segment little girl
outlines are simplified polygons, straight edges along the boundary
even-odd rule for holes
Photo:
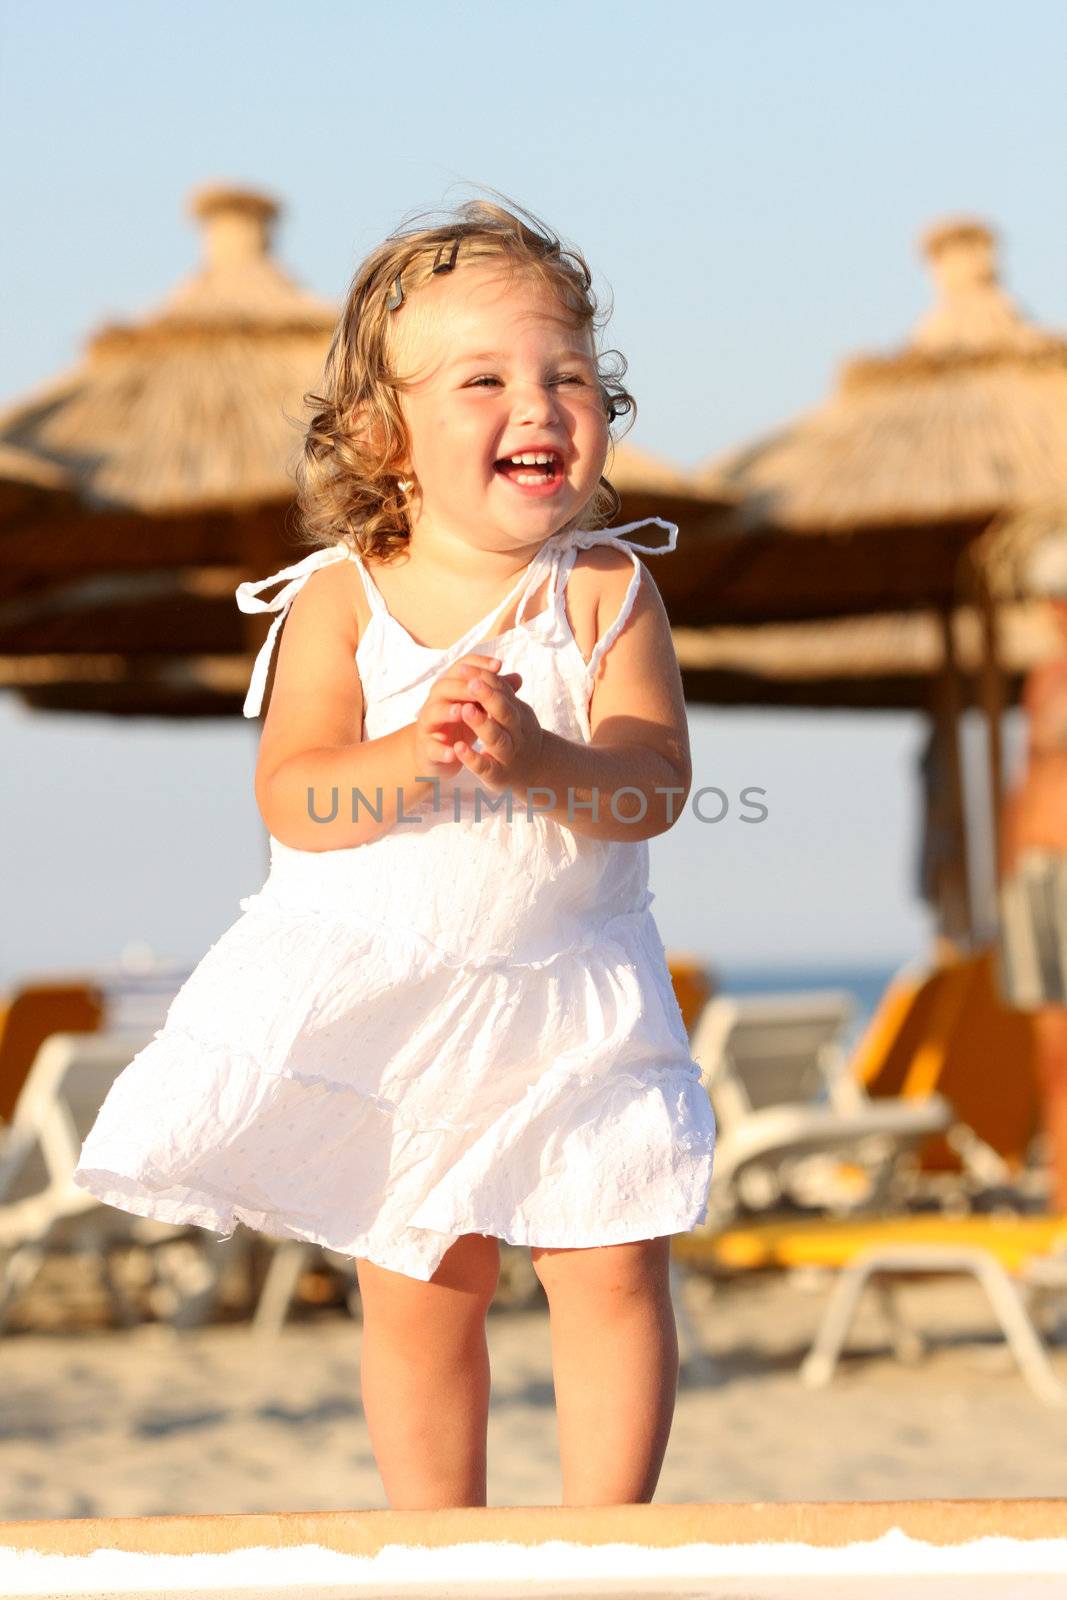
[[[254,791],[270,836],[271,872],[176,995],[162,1028],[114,1082],[83,1149],[74,1180],[104,1202],[134,1213],[229,1234],[240,1221],[271,1236],[303,1238],[355,1258],[363,1312],[361,1394],[375,1457],[391,1508],[485,1505],[489,1371],[485,1317],[498,1283],[500,1239],[528,1245],[548,1302],[565,1505],[650,1502],[673,1419],[679,1356],[668,1274],[670,1236],[704,1221],[716,1131],[650,909],[647,840],[673,825],[692,782],[682,685],[662,600],[635,552],[675,549],[676,526],[663,546],[632,545],[619,536],[643,524],[596,531],[620,503],[603,476],[613,420],[635,404],[595,347],[599,316],[588,266],[527,213],[473,200],[446,226],[397,230],[359,267],[346,298],[297,475],[302,522],[317,547],[304,560],[236,591],[242,610],[278,612],[254,668],[244,713],[258,715],[275,639],[288,612],[258,756]],[[256,596],[284,579],[273,601]]]

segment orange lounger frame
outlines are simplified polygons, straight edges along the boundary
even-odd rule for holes
[[[949,1101],[962,1122],[1014,1171],[1024,1164],[1029,1146],[1040,1127],[1040,1100],[1035,1068],[1034,1032],[1029,1014],[1005,1007],[996,989],[994,951],[990,948],[919,977],[901,973],[890,984],[853,1055],[852,1071],[871,1096],[922,1097],[935,1090]],[[944,1135],[932,1135],[920,1149],[920,1163],[924,1171],[959,1171],[963,1163]]]

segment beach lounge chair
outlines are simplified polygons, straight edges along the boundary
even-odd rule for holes
[[[252,1329],[260,1336],[271,1338],[281,1330],[289,1314],[301,1275],[324,1257],[328,1264],[340,1271],[346,1282],[346,1297],[348,1306],[354,1317],[358,1310],[358,1279],[353,1261],[312,1242],[293,1238],[266,1241],[273,1246],[268,1268],[261,1287],[251,1319]]]
[[[105,1011],[104,996],[96,985],[88,982],[27,982],[6,996],[0,1004],[0,1121],[10,1121],[18,1098],[39,1047],[50,1034],[57,1032],[91,1032],[100,1029]]]
[[[0,1128],[0,1333],[16,1298],[33,1281],[50,1251],[82,1252],[97,1264],[118,1320],[126,1326],[141,1320],[112,1271],[110,1253],[118,1247],[147,1246],[165,1277],[158,1299],[173,1326],[186,1326],[202,1321],[215,1302],[222,1252],[205,1248],[203,1230],[142,1218],[103,1204],[71,1181],[81,1145],[114,1078],[149,1041],[150,1034],[98,1033],[53,1033],[40,1045],[17,1100],[10,1124]],[[184,1239],[196,1243],[195,1257],[160,1254],[158,1249]]]
[[[963,1273],[973,1276],[983,1289],[1009,1347],[1033,1393],[1046,1404],[1067,1405],[1067,1385],[1054,1370],[1034,1316],[1039,1303],[1067,1292],[1067,1216],[979,1215],[952,1216],[931,1213],[878,1217],[795,1219],[750,1223],[711,1235],[683,1234],[673,1242],[672,1251],[680,1260],[725,1272],[826,1267],[839,1271],[813,1344],[799,1371],[805,1385],[818,1388],[830,1383],[866,1286],[877,1289],[895,1353],[903,1359],[916,1360],[925,1341],[903,1321],[889,1281],[894,1275]]]
[[[930,970],[905,967],[891,980],[851,1058],[850,1071],[871,1098],[897,1097],[920,1100],[935,1091],[953,1105],[953,1127],[924,1141],[917,1152],[918,1166],[928,1189],[964,1199],[990,1187],[1013,1187],[1025,1173],[1041,1123],[1041,1103],[1035,1067],[1035,1043],[1031,1016],[1005,1006],[998,991],[995,949],[988,948]]]
[[[903,1158],[932,1134],[951,1125],[951,1106],[938,1094],[872,1101],[848,1066],[845,1040],[854,1016],[854,1000],[847,991],[827,990],[747,996],[720,995],[704,1006],[690,1044],[716,1113],[718,1136],[706,1231],[720,1228],[740,1211],[764,1212],[785,1204],[846,1213],[886,1202]]]

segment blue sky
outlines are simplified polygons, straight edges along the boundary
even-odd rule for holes
[[[262,185],[285,204],[277,254],[303,284],[336,298],[362,255],[408,212],[451,205],[489,184],[533,209],[584,250],[616,311],[607,342],[624,350],[640,409],[632,440],[685,466],[771,427],[822,398],[847,352],[897,344],[929,301],[918,230],[945,212],[977,211],[1003,231],[1004,278],[1021,303],[1044,324],[1067,326],[1067,194],[1061,181],[1067,10],[1052,3],[764,3],[542,3],[534,11],[494,3],[324,4],[52,4],[7,3],[0,6],[0,133],[11,158],[0,175],[4,216],[0,398],[11,400],[74,363],[91,327],[149,309],[198,258],[198,238],[183,209],[190,188],[217,179]],[[0,694],[8,782],[0,799],[7,889],[0,980],[33,967],[113,958],[129,938],[192,962],[237,914],[237,900],[262,880],[265,841],[251,794],[255,725],[169,726],[33,716]],[[763,826],[682,824],[652,846],[656,910],[666,943],[695,947],[723,966],[776,961],[897,960],[926,950],[930,917],[913,892],[918,718],[692,710],[696,782],[768,786],[770,816]]]

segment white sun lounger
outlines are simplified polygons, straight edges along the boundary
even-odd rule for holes
[[[56,1251],[84,1254],[97,1264],[118,1320],[126,1327],[142,1320],[113,1274],[109,1254],[114,1248],[136,1244],[153,1247],[179,1240],[193,1240],[197,1246],[190,1266],[188,1250],[180,1267],[176,1256],[170,1259],[160,1299],[173,1326],[186,1326],[201,1322],[214,1304],[223,1253],[212,1248],[203,1230],[155,1221],[104,1204],[72,1181],[81,1146],[114,1079],[153,1035],[140,1032],[55,1033],[42,1042],[21,1090],[10,1123],[0,1126],[0,1333],[16,1298],[33,1281],[48,1255]],[[154,1252],[157,1267],[164,1258]]]
[[[720,996],[708,1002],[693,1032],[692,1049],[716,1113],[718,1136],[706,1228],[723,1226],[743,1207],[758,1213],[787,1200],[837,1213],[873,1205],[885,1198],[901,1158],[930,1134],[945,1130],[952,1122],[952,1109],[943,1097],[872,1100],[849,1072],[844,1042],[853,1017],[854,1003],[848,991],[828,990],[751,996]],[[843,1162],[861,1168],[866,1180],[860,1191],[837,1180]]]

